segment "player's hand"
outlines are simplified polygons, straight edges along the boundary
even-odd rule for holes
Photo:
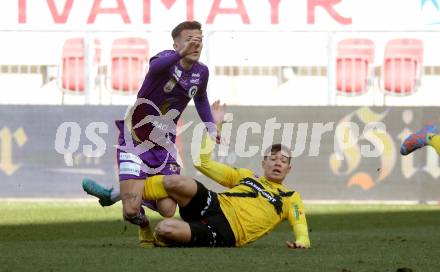
[[[286,244],[288,248],[301,249],[306,249],[306,247],[300,243],[298,242],[296,242],[286,241]]]
[[[216,143],[219,144],[228,145],[229,141],[223,137],[221,137],[221,128],[223,123],[225,122],[226,104],[220,105],[220,100],[216,100],[211,106],[211,110],[214,122],[217,128],[217,130]]]
[[[218,128],[219,127],[224,123],[224,121],[226,110],[226,104],[221,105],[220,102],[220,100],[216,100],[211,106],[211,110],[214,122]]]
[[[188,40],[184,42],[184,46],[177,52],[183,57],[184,57],[198,51],[200,49],[202,42],[202,36],[193,36]]]

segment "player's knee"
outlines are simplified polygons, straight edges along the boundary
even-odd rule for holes
[[[155,230],[158,235],[165,237],[167,237],[171,235],[176,231],[177,227],[175,220],[171,219],[164,219],[157,224]]]
[[[173,217],[176,211],[176,206],[177,206],[176,202],[173,199],[169,198],[165,198],[167,199],[162,199],[158,204],[158,210],[160,214],[164,217]]]
[[[170,175],[165,178],[163,183],[166,190],[166,191],[171,192],[180,191],[185,185],[185,177],[178,175]]]
[[[164,217],[170,218],[173,217],[176,211],[176,207],[175,206],[172,208],[165,209],[161,211],[158,212],[163,216]]]
[[[166,217],[170,218],[173,217],[176,212],[176,209],[172,210],[167,210],[160,212],[160,215],[164,216],[162,217]]]

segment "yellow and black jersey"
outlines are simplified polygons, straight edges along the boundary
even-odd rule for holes
[[[307,224],[303,204],[299,193],[289,190],[280,184],[258,176],[252,171],[248,169],[237,169],[221,163],[211,160],[211,152],[201,152],[199,161],[195,165],[198,170],[220,184],[231,189],[218,194],[220,206],[232,229],[236,240],[236,246],[240,246],[254,241],[272,230],[285,219],[289,220],[291,225],[296,239],[295,241],[300,243],[307,247],[310,247]],[[205,148],[203,150],[212,150],[212,146],[215,144],[210,137],[204,137]]]

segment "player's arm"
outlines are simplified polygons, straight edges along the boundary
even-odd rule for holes
[[[183,44],[185,45],[177,51],[168,50],[160,53],[154,57],[150,59],[149,69],[148,73],[155,74],[163,72],[176,63],[182,58],[188,55],[193,53],[198,47],[201,41],[201,37],[196,36],[191,38]]]
[[[212,150],[214,150],[216,142],[209,134],[205,133],[202,140],[202,144],[199,156],[198,155],[199,160],[196,160],[194,163],[195,168],[208,177],[212,179],[218,183],[226,187],[231,188],[235,186],[240,180],[240,175],[238,170],[232,167],[222,163],[212,160]]]
[[[210,135],[214,137],[217,137],[217,129],[211,110],[210,105],[207,94],[207,85],[209,77],[209,72],[210,71],[206,70],[206,79],[203,83],[198,91],[194,97],[194,101],[197,112],[200,118],[204,123]]]
[[[299,194],[299,193],[295,192],[289,200],[288,219],[293,231],[295,238],[295,242],[286,241],[287,246],[290,248],[308,248],[311,246],[309,236],[308,229],[304,207],[303,203]]]
[[[177,63],[182,57],[178,52],[170,50],[168,50],[160,53],[150,59],[148,74],[157,74],[161,73],[165,71],[173,65]]]
[[[240,176],[239,171],[234,168],[216,161],[212,160],[212,151],[214,150],[216,142],[211,134],[205,133],[202,140],[201,149],[198,158],[194,163],[194,166],[201,172],[205,175],[222,185],[226,187],[232,188],[239,182]],[[226,105],[220,105],[220,101],[215,101],[211,107],[212,111],[212,117],[215,124],[219,129],[219,131],[224,120]]]

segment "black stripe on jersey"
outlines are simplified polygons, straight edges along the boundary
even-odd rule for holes
[[[256,198],[258,196],[257,193],[253,192],[225,192],[223,193],[219,193],[227,196],[236,197],[245,197]]]
[[[296,191],[290,191],[286,192],[282,191],[279,189],[278,188],[279,194],[281,197],[288,197],[292,196],[295,192]]]
[[[292,191],[285,192],[278,189],[279,194],[272,194],[266,191],[260,183],[253,179],[249,178],[245,178],[236,186],[243,185],[251,188],[254,192],[229,192],[219,193],[227,196],[236,197],[245,197],[256,198],[260,194],[264,198],[271,204],[273,205],[278,215],[282,213],[282,197],[290,197],[296,192]]]
[[[244,185],[251,188],[255,193],[260,195],[264,198],[272,205],[273,205],[277,213],[277,214],[281,214],[283,210],[281,205],[283,205],[281,196],[277,194],[272,194],[269,192],[267,192],[261,184],[255,180],[251,178],[245,178],[238,184],[240,185]]]

